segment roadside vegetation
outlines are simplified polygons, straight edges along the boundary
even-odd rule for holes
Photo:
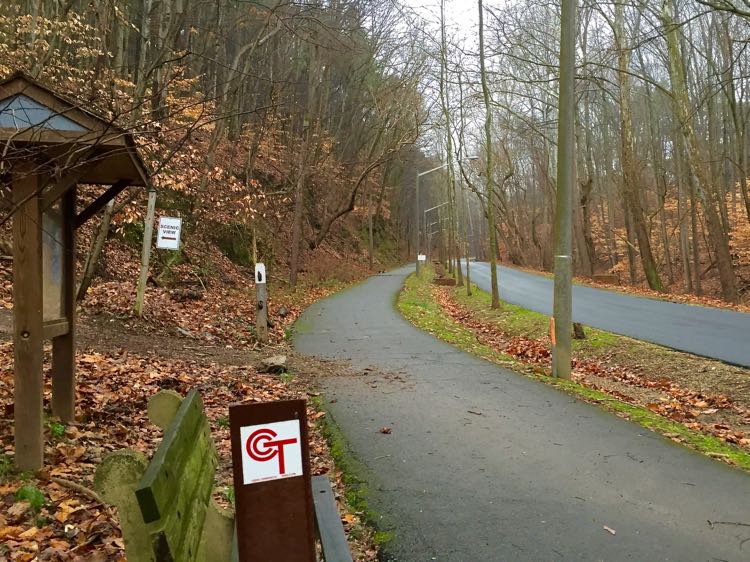
[[[750,371],[738,368],[603,331],[585,328],[586,338],[574,340],[574,367],[572,381],[551,378],[550,359],[549,317],[505,303],[497,310],[489,309],[491,295],[472,285],[472,296],[467,296],[466,288],[437,286],[432,283],[433,270],[428,266],[420,278],[410,275],[398,299],[397,306],[404,316],[418,327],[455,346],[506,368],[555,386],[705,454],[750,471]]]

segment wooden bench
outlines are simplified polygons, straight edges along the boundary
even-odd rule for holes
[[[129,450],[116,451],[106,456],[98,468],[95,477],[95,486],[105,501],[117,506],[128,562],[238,562],[233,511],[219,507],[213,500],[214,477],[218,461],[199,393],[192,389],[184,399],[175,391],[165,390],[153,395],[148,404],[148,418],[164,430],[163,439],[150,462],[140,453]],[[348,562],[352,560],[329,480],[325,475],[312,478],[316,521],[325,562]]]

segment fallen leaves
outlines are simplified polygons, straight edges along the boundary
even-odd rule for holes
[[[192,388],[197,388],[201,393],[220,460],[217,472],[217,499],[227,502],[218,492],[231,485],[231,450],[228,426],[220,420],[227,418],[227,405],[239,402],[257,402],[308,397],[307,383],[300,376],[286,382],[273,375],[259,373],[252,365],[221,365],[187,357],[183,360],[166,359],[125,350],[110,352],[87,350],[79,355],[77,363],[77,402],[76,421],[54,435],[51,424],[45,433],[45,469],[26,483],[42,494],[37,507],[33,508],[27,496],[17,500],[16,493],[25,484],[18,480],[10,480],[0,484],[0,540],[10,549],[12,562],[29,561],[91,562],[98,559],[117,562],[124,560],[124,548],[115,510],[101,503],[93,491],[93,476],[97,466],[108,452],[123,448],[130,448],[152,455],[161,438],[161,431],[147,420],[146,405],[150,396],[164,388],[171,388],[184,395]],[[327,445],[315,423],[326,415],[311,408],[308,412],[312,471],[316,474],[330,473],[337,479]],[[12,343],[0,341],[0,406],[12,403]],[[8,459],[13,456],[12,417],[0,418],[0,443]],[[45,389],[45,403],[49,403],[51,386],[47,378]],[[371,550],[370,545],[363,545],[359,551]]]

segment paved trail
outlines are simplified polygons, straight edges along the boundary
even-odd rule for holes
[[[350,359],[359,376],[330,378],[325,382],[328,407],[350,442],[352,451],[368,469],[374,505],[383,515],[382,527],[395,529],[396,537],[386,556],[399,562],[444,561],[653,560],[750,560],[750,476],[682,448],[642,428],[572,398],[552,388],[463,353],[412,327],[391,306],[409,268],[393,273],[374,277],[364,284],[311,306],[299,322],[295,345],[300,352],[328,358]],[[389,436],[378,431],[384,425],[393,428]],[[734,523],[709,526],[708,520]],[[376,376],[369,366],[389,374]],[[605,525],[617,532],[614,536],[604,529]]]
[[[626,294],[583,286],[573,285],[574,320],[583,324],[718,360],[750,368],[750,314],[712,308],[686,305],[630,296]],[[547,315],[552,313],[553,279],[505,267],[498,267],[501,299]],[[491,287],[489,263],[471,262],[471,279],[481,288],[489,292]]]

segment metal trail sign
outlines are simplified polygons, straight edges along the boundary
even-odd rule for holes
[[[243,404],[230,406],[230,423],[239,561],[244,562],[260,561],[267,562],[315,562],[315,529],[305,400],[294,400],[257,404]]]

